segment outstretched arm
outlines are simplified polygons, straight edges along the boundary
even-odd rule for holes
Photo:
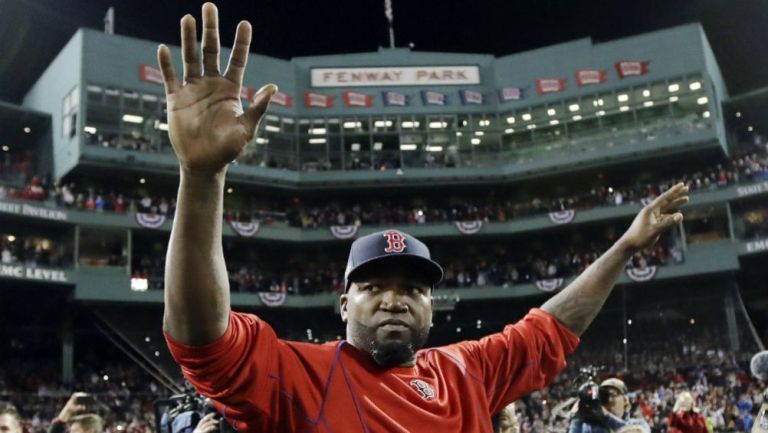
[[[682,221],[683,215],[679,211],[673,214],[667,213],[688,202],[688,187],[681,183],[671,188],[640,211],[627,231],[614,245],[563,290],[543,304],[541,308],[557,317],[569,330],[578,335],[582,334],[599,312],[622,272],[626,263],[635,252],[652,245],[659,239],[660,235],[674,225]]]
[[[272,85],[265,86],[257,94],[251,106],[244,112],[240,102],[240,92],[251,39],[251,25],[244,21],[238,25],[235,42],[226,72],[222,75],[219,71],[219,38],[217,9],[211,2],[203,5],[202,66],[198,52],[195,20],[190,14],[181,19],[182,54],[184,66],[183,83],[178,82],[168,47],[161,45],[158,49],[158,62],[163,75],[168,106],[169,137],[180,164],[180,181],[175,218],[168,247],[165,274],[165,298],[164,329],[174,340],[191,345],[203,345],[214,341],[226,332],[230,304],[229,287],[221,240],[222,234],[223,193],[227,165],[237,157],[251,139],[276,87]]]

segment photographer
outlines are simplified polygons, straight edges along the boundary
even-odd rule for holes
[[[62,409],[60,413],[52,422],[48,433],[65,433],[69,427],[69,433],[103,433],[103,421],[101,417],[94,413],[82,413],[87,411],[94,400],[89,394],[75,391]]]
[[[611,378],[602,382],[598,388],[593,382],[581,386],[579,392],[579,399],[577,411],[569,426],[569,433],[609,433],[613,432],[628,433],[650,433],[650,428],[645,420],[629,418],[631,405],[628,398],[626,385],[620,379]]]

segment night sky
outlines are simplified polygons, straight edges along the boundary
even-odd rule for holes
[[[505,55],[590,36],[596,43],[691,22],[702,22],[732,95],[768,85],[768,0],[679,0],[611,1],[521,0],[515,1],[393,0],[397,46],[413,43],[417,51],[461,52]],[[103,17],[110,4],[116,8],[115,33],[174,44],[179,44],[178,21],[186,13],[200,14],[201,1],[125,0],[106,1],[86,0],[0,0],[0,99],[18,103],[78,27],[103,28]],[[231,44],[237,21],[247,19],[255,26],[251,52],[287,59],[299,56],[371,51],[389,44],[382,0],[254,0],[219,2],[223,45]]]

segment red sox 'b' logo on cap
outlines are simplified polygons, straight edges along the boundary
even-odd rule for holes
[[[423,381],[419,379],[415,379],[410,382],[410,385],[416,389],[420,393],[422,398],[426,400],[434,399],[435,393],[433,389],[430,385]]]
[[[405,236],[401,233],[397,231],[391,230],[383,233],[383,236],[386,237],[387,245],[384,250],[387,253],[401,253],[406,249],[405,240]]]

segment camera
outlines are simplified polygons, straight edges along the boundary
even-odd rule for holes
[[[192,433],[204,416],[211,413],[216,413],[219,424],[218,433],[236,433],[236,430],[222,417],[217,412],[210,400],[192,391],[184,393],[171,396],[168,399],[160,400],[154,402],[156,424],[156,431],[159,433]]]
[[[597,373],[604,367],[590,365],[579,369],[579,374],[574,381],[576,385],[576,397],[578,401],[578,409],[575,415],[575,418],[591,424],[598,424],[602,425],[604,421],[604,417],[602,406],[604,402],[605,396],[601,394],[601,390],[596,380]]]

